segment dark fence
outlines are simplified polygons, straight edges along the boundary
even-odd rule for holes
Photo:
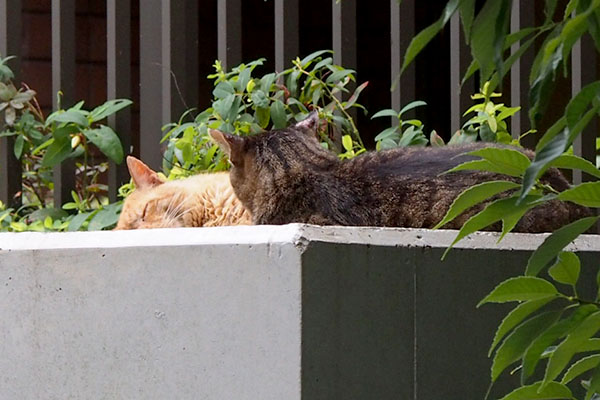
[[[471,103],[470,96],[478,86],[473,78],[459,91],[460,80],[470,60],[457,16],[402,76],[396,89],[390,93],[391,82],[398,76],[404,52],[414,34],[438,18],[446,0],[419,2],[415,0],[358,2],[354,0],[324,2],[319,0],[176,0],[97,0],[47,0],[51,22],[51,68],[52,92],[63,91],[63,107],[75,103],[76,83],[76,48],[81,37],[75,31],[78,8],[94,4],[104,12],[106,39],[105,75],[107,98],[134,98],[140,109],[124,110],[108,122],[120,134],[126,153],[134,153],[156,169],[161,165],[161,126],[178,118],[187,107],[208,105],[212,90],[204,77],[211,72],[211,65],[217,57],[227,67],[263,56],[270,60],[267,65],[281,72],[294,57],[325,48],[334,49],[336,63],[357,69],[360,81],[371,80],[370,93],[361,95],[362,101],[371,112],[390,107],[399,109],[400,105],[416,99],[426,100],[430,107],[416,114],[445,138],[461,126],[461,114]],[[518,134],[528,130],[527,108],[528,70],[534,58],[530,50],[515,65],[503,84],[504,102],[524,108],[512,119],[511,132]],[[21,22],[26,0],[0,0],[0,55],[21,55],[23,32],[38,29]],[[572,81],[559,83],[559,97],[553,102],[557,107],[587,83],[597,79],[597,53],[588,39],[576,45],[572,59]],[[9,203],[21,187],[19,162],[13,156],[11,138],[1,138],[0,143],[0,200]],[[514,10],[510,28],[516,30],[534,23],[543,5],[531,0],[513,1]],[[69,198],[74,182],[74,166],[64,162],[55,172],[55,200],[60,203]],[[595,161],[595,141],[599,127],[595,121],[575,144],[575,153]],[[129,179],[124,165],[111,166],[109,176],[110,197],[114,199],[116,187]],[[359,114],[359,127],[370,139],[377,133],[381,123]],[[26,79],[17,60],[11,64],[20,78]],[[582,180],[581,174],[574,174],[574,181]],[[96,79],[85,74],[82,79]]]

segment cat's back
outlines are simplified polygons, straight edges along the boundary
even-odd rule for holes
[[[414,146],[391,149],[378,152],[368,152],[363,155],[344,162],[341,167],[343,173],[365,174],[370,177],[402,176],[409,175],[414,178],[436,176],[464,162],[478,159],[465,153],[488,147],[519,149],[510,146],[478,142],[469,144],[438,147],[420,147]]]

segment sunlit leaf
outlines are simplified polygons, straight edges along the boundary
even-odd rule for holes
[[[532,376],[539,361],[545,354],[548,349],[561,338],[565,337],[569,333],[578,327],[581,322],[591,314],[597,311],[597,307],[590,305],[584,305],[576,308],[574,312],[566,318],[561,320],[549,328],[535,339],[527,349],[522,359],[521,380],[523,385],[528,378]]]
[[[567,384],[575,378],[584,373],[594,368],[600,364],[600,354],[596,354],[585,357],[572,364],[570,368],[566,372],[561,380],[561,383]]]
[[[575,286],[576,285],[580,271],[580,261],[576,254],[569,252],[560,252],[556,261],[548,270],[549,275],[557,282]]]
[[[600,178],[600,170],[594,164],[589,161],[578,156],[567,154],[563,154],[554,160],[548,166],[565,169],[575,169],[580,170],[589,174],[590,175]]]
[[[549,164],[562,155],[567,146],[568,140],[568,132],[566,129],[555,135],[543,148],[542,148],[537,151],[534,159],[524,173],[523,180],[522,189],[519,195],[519,202],[526,197],[535,184],[536,179],[540,177],[547,168]]]
[[[558,229],[545,239],[543,243],[536,249],[529,259],[526,269],[525,274],[531,276],[535,276],[539,274],[543,268],[547,266],[564,248],[582,233],[589,229],[600,217],[587,217],[564,226]]]
[[[572,331],[562,343],[558,345],[548,362],[544,377],[543,386],[555,379],[564,369],[567,365],[580,346],[600,330],[600,310],[586,317],[576,330]]]
[[[499,400],[547,400],[551,399],[555,400],[570,399],[574,399],[573,395],[568,387],[562,384],[555,382],[548,383],[545,387],[541,388],[541,382],[538,382],[531,385],[519,387]]]
[[[461,193],[455,199],[444,217],[433,229],[438,229],[458,216],[463,212],[473,206],[499,193],[519,187],[519,185],[513,182],[507,181],[488,181],[472,186]]]
[[[451,244],[446,250],[442,258],[444,258],[455,244],[468,235],[482,229],[508,217],[513,214],[520,213],[524,210],[527,210],[536,206],[548,198],[540,196],[528,196],[524,202],[517,204],[517,197],[512,197],[499,199],[487,205],[484,209],[467,220],[464,224]]]
[[[521,358],[527,348],[535,338],[555,322],[560,316],[561,311],[551,311],[535,316],[519,325],[504,341],[500,346],[496,352],[491,369],[491,379],[494,383],[500,375],[507,367]]]
[[[546,297],[540,299],[527,301],[520,304],[516,307],[508,314],[503,319],[495,334],[492,344],[488,352],[488,356],[490,356],[496,347],[508,332],[509,332],[516,326],[523,321],[526,317],[554,299],[554,297]]]
[[[553,284],[541,278],[526,276],[520,276],[506,280],[498,285],[492,292],[479,302],[478,307],[486,303],[500,303],[516,301],[523,301],[536,300],[548,298],[553,298],[558,296],[558,292]]]

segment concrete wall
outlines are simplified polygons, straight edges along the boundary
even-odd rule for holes
[[[482,398],[489,382],[489,361],[486,356],[494,331],[508,307],[492,305],[475,310],[476,303],[502,279],[522,272],[530,250],[538,246],[545,236],[511,234],[497,247],[495,234],[481,233],[464,240],[443,263],[439,257],[456,232],[389,229],[316,227],[299,225],[76,233],[0,233],[0,399],[449,399]],[[581,237],[575,245],[587,265],[600,256],[599,236]],[[496,387],[498,394],[507,392],[506,380]]]

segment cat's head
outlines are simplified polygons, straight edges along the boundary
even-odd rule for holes
[[[227,155],[232,165],[230,176],[231,183],[238,197],[248,209],[252,210],[256,207],[255,200],[257,190],[286,184],[287,180],[309,168],[318,168],[327,169],[338,160],[336,156],[322,147],[317,139],[317,130],[319,122],[318,112],[311,112],[307,118],[285,129],[268,131],[257,135],[244,137],[229,134],[216,130],[210,130],[209,133]]]
[[[183,218],[193,204],[183,190],[171,182],[165,182],[158,174],[137,158],[128,155],[127,166],[136,188],[124,201],[121,213],[115,230],[142,229],[146,228],[179,227],[184,226]]]

